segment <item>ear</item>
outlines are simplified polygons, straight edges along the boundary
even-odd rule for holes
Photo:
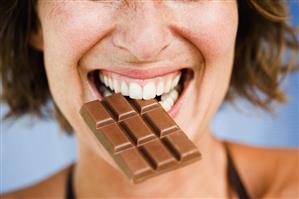
[[[41,28],[38,28],[38,30],[31,33],[30,37],[30,41],[29,42],[32,47],[38,50],[43,51],[43,36]]]

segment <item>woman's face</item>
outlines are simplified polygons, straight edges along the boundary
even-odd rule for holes
[[[237,1],[179,0],[112,0],[50,1],[40,0],[37,7],[41,25],[44,56],[46,69],[51,92],[56,103],[77,133],[80,141],[93,147],[95,142],[90,131],[80,116],[79,110],[84,103],[101,97],[110,90],[102,84],[100,89],[95,88],[95,79],[106,79],[111,82],[111,89],[134,98],[152,98],[162,94],[161,103],[185,132],[191,137],[208,130],[210,121],[223,99],[228,87],[234,55],[234,47],[238,22]],[[171,95],[165,95],[168,91]],[[181,80],[177,83],[179,76]]]

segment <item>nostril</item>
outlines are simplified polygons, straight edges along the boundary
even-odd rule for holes
[[[152,62],[159,59],[159,55],[169,47],[171,43],[173,37],[169,30],[166,30],[165,27],[161,27],[158,31],[158,27],[151,25],[151,27],[147,27],[144,29],[140,27],[141,30],[119,30],[114,33],[112,40],[114,47],[118,48],[123,50],[131,56],[132,56],[134,60],[130,62]]]
[[[128,45],[122,44],[119,42],[114,45],[120,49],[127,51],[133,58],[134,59],[129,62],[153,62],[159,59],[159,55],[165,50],[169,47],[170,44],[165,42],[161,42],[158,45],[159,41],[156,40],[158,39],[152,38],[140,41],[136,38],[133,42],[127,42],[131,44]]]

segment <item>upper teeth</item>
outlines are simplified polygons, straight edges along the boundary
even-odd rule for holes
[[[178,84],[182,72],[178,72],[166,75],[162,77],[158,77],[150,79],[143,80],[135,79],[128,78],[115,73],[105,72],[101,72],[99,76],[102,83],[107,87],[108,87],[116,93],[120,92],[123,96],[129,96],[134,99],[151,99],[164,94],[164,93],[168,93],[174,89]]]

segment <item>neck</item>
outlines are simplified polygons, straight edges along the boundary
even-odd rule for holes
[[[79,143],[80,148],[79,155],[79,160],[75,170],[75,190],[77,197],[133,197],[143,197],[158,196],[160,197],[173,196],[177,197],[182,196],[220,196],[225,197],[227,193],[226,176],[226,158],[222,144],[214,139],[209,132],[204,134],[195,142],[202,154],[202,159],[196,163],[194,163],[183,168],[163,174],[138,184],[132,184],[117,170],[103,160],[84,143]]]

